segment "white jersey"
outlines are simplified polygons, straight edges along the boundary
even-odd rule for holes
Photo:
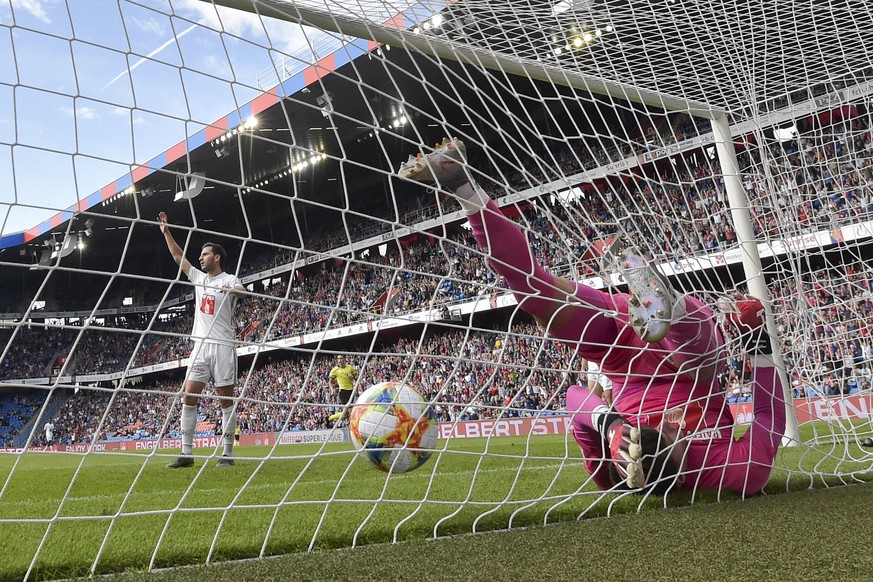
[[[191,336],[194,341],[208,343],[235,346],[236,333],[233,321],[233,314],[238,298],[231,292],[240,282],[236,276],[228,273],[222,273],[213,278],[192,266],[189,270],[188,277],[195,286],[195,308],[194,322]]]

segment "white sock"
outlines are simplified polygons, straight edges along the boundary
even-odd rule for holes
[[[191,406],[182,404],[180,424],[182,444],[182,455],[187,456],[192,455],[193,440],[197,422],[197,406]]]
[[[222,408],[222,424],[224,444],[224,450],[223,455],[229,457],[233,457],[234,434],[237,422],[237,416],[233,406],[233,405],[226,408]]]
[[[456,188],[455,193],[462,208],[467,214],[473,214],[482,210],[490,199],[487,193],[479,187],[474,182],[469,181]]]
[[[614,423],[621,420],[621,418],[609,405],[598,405],[590,412],[591,418],[591,424],[605,439],[609,439],[608,431],[610,427]]]

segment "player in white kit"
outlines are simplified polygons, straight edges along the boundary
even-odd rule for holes
[[[233,465],[234,432],[237,421],[233,398],[237,379],[236,334],[233,322],[233,312],[238,298],[244,294],[245,289],[237,277],[222,270],[228,256],[221,245],[209,242],[203,245],[199,259],[201,270],[196,268],[184,257],[183,252],[170,232],[166,214],[162,211],[158,217],[161,230],[173,258],[195,286],[195,313],[191,338],[193,343],[184,390],[181,418],[182,449],[181,454],[168,468],[193,467],[192,445],[197,422],[197,399],[209,381],[213,379],[222,409],[222,433],[224,448],[222,458],[217,462],[220,467]]]

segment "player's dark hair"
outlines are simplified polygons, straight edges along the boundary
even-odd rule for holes
[[[220,244],[209,242],[202,244],[201,250],[207,247],[211,247],[213,254],[217,255],[221,257],[220,264],[223,271],[225,269],[225,265],[227,261],[227,254],[224,248]]]
[[[646,480],[646,485],[639,492],[663,496],[670,492],[679,476],[680,466],[671,456],[672,448],[664,439],[659,430],[645,425],[640,427],[640,446],[642,450],[641,462]],[[624,480],[619,474],[613,463],[609,463],[608,468],[613,483],[620,483],[625,488]]]

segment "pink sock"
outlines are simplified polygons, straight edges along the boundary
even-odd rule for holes
[[[496,272],[504,277],[523,310],[538,318],[548,321],[556,308],[566,305],[565,293],[555,286],[555,277],[543,269],[533,256],[524,234],[514,223],[504,216],[494,201],[489,200],[486,209],[468,216],[474,237],[479,245],[489,256],[489,263]],[[577,285],[576,297],[581,301],[573,303],[573,320],[559,329],[550,326],[549,334],[555,338],[599,346],[613,345],[617,336],[615,321],[605,313],[616,308],[610,295],[584,285]]]

